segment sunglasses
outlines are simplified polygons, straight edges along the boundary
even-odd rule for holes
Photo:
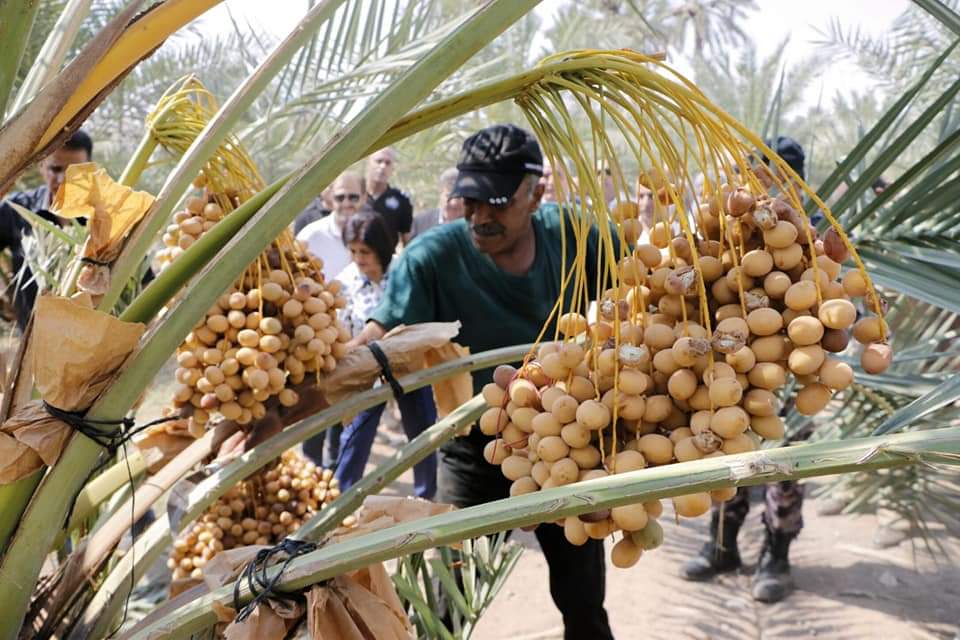
[[[361,195],[357,193],[349,193],[347,194],[335,194],[333,197],[334,201],[338,202],[342,202],[347,199],[351,202],[359,202]]]

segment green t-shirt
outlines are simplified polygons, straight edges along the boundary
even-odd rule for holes
[[[527,274],[515,275],[505,272],[474,246],[466,222],[459,220],[432,228],[415,239],[392,265],[385,295],[370,317],[389,330],[400,324],[460,321],[462,326],[457,341],[475,353],[535,341],[559,297],[562,274],[561,214],[556,204],[544,204],[532,217],[536,238],[536,256]],[[598,234],[595,227],[589,235],[586,261],[590,298],[595,297]],[[575,251],[572,225],[566,212],[562,217],[567,227],[565,231],[567,271],[572,267]],[[492,379],[492,369],[474,372],[474,387],[476,393]],[[564,308],[568,308],[573,287],[571,279]],[[544,339],[553,340],[552,325]]]

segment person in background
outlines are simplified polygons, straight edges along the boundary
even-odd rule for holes
[[[305,226],[296,237],[299,241],[305,242],[309,251],[322,261],[322,271],[327,280],[333,279],[351,263],[350,253],[343,241],[343,232],[348,221],[366,206],[366,198],[363,178],[353,171],[345,171],[329,187],[332,209],[331,214]],[[330,468],[339,456],[340,435],[343,427],[338,424],[303,443],[304,454],[317,464]],[[324,451],[325,443],[327,451],[324,460]]]
[[[450,195],[457,175],[457,169],[449,168],[441,174],[439,182],[440,191],[438,207],[420,213],[415,216],[410,235],[411,241],[425,231],[438,225],[462,218],[464,214],[463,198]]]
[[[293,229],[294,235],[299,234],[301,230],[311,223],[319,220],[329,215],[333,209],[332,188],[329,186],[316,198],[298,215],[293,224]]]
[[[642,229],[642,238],[648,238],[650,230],[654,223],[654,194],[652,190],[641,184],[638,179],[636,186],[637,195],[636,200],[639,210],[639,219]]]
[[[457,166],[458,174],[453,193],[464,198],[465,218],[435,228],[410,245],[393,265],[382,303],[369,315],[369,321],[352,344],[366,344],[401,324],[460,321],[462,327],[456,340],[475,353],[536,340],[561,294],[562,269],[570,269],[575,256],[568,250],[564,266],[561,229],[570,237],[572,226],[556,205],[541,206],[543,159],[539,145],[531,133],[513,125],[496,125],[479,131],[464,141]],[[549,566],[551,596],[563,616],[566,640],[608,640],[613,638],[603,604],[605,593],[605,563],[602,540],[591,540],[579,547],[566,542],[562,528],[546,523],[534,531]],[[497,467],[486,462],[482,450],[491,439],[474,426],[469,435],[447,442],[440,450],[439,499],[463,508],[508,497],[511,483]],[[594,228],[586,238],[588,295],[596,296],[599,234]],[[492,380],[492,368],[473,373],[475,394]],[[573,294],[568,289],[566,309]]]
[[[604,167],[596,172],[603,186],[604,200],[608,205],[609,208],[615,206],[617,193],[615,184],[611,169],[608,167]]]
[[[411,200],[405,193],[388,183],[396,168],[396,155],[393,149],[388,147],[380,150],[368,157],[365,178],[367,198],[373,210],[381,214],[390,225],[399,239],[403,241],[404,245],[408,242],[413,222],[413,208]]]
[[[349,219],[344,229],[344,242],[350,251],[352,262],[337,278],[343,285],[342,293],[349,303],[342,313],[341,320],[354,336],[359,335],[368,316],[382,301],[389,276],[388,270],[396,243],[395,235],[381,215],[371,210],[366,210]],[[341,490],[345,490],[357,482],[363,475],[385,406],[382,404],[360,413],[341,433],[339,455],[335,465],[335,476],[339,481]],[[436,422],[437,414],[431,387],[426,386],[406,394],[398,399],[402,425],[408,440],[413,439]],[[414,466],[414,493],[419,498],[432,499],[436,493],[437,481],[437,458],[434,452]]]
[[[881,176],[876,179],[871,185],[871,188],[876,197],[880,195],[889,187],[889,183],[886,179]]]
[[[549,160],[545,159],[543,165],[543,174],[539,180],[544,189],[542,200],[545,203],[558,203],[562,201],[568,201],[569,198],[560,194],[557,190],[558,188],[563,189],[567,178],[567,173],[563,167],[553,167]]]
[[[306,243],[309,251],[315,256],[323,261],[323,274],[328,279],[333,279],[350,264],[350,254],[343,242],[343,230],[348,220],[362,208],[366,200],[363,178],[351,171],[346,171],[339,176],[330,187],[332,203],[332,214],[306,225],[297,235],[297,239]]]
[[[11,193],[6,200],[17,204],[60,226],[72,223],[59,218],[49,210],[54,196],[63,182],[66,169],[71,165],[89,162],[92,158],[93,142],[89,135],[82,130],[78,130],[65,141],[62,147],[43,159],[38,166],[45,184],[31,190]],[[32,226],[16,210],[5,201],[0,206],[0,250],[10,248],[12,256],[12,265],[15,277],[12,284],[14,308],[18,327],[23,331],[29,320],[38,291],[33,275],[25,264],[23,238],[32,233]]]
[[[803,486],[796,481],[781,481],[763,486],[764,510],[762,515],[765,537],[753,579],[752,594],[754,599],[766,603],[775,603],[786,597],[792,584],[788,557],[789,547],[802,529]],[[709,580],[719,574],[738,570],[742,565],[736,539],[750,509],[749,488],[741,486],[733,498],[720,506],[714,506],[711,513],[710,536],[698,555],[683,565],[680,577],[692,581]],[[772,146],[786,163],[803,179],[805,158],[802,147],[792,138],[780,136]],[[813,428],[806,428],[792,440],[807,439]]]

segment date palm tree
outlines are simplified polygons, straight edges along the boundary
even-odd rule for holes
[[[142,259],[203,164],[230,132],[266,141],[279,149],[290,129],[274,130],[277,121],[296,120],[299,133],[314,135],[320,150],[255,196],[196,242],[119,316],[124,320],[153,323],[135,355],[86,415],[91,420],[109,420],[126,413],[158,370],[212,303],[325,184],[372,149],[522,94],[530,81],[516,75],[470,90],[469,70],[456,74],[470,59],[537,4],[532,0],[489,0],[450,23],[442,23],[420,3],[325,0],[309,12],[298,27],[244,78],[219,112],[165,176],[158,199],[113,266],[115,283],[100,308],[112,313],[122,285]],[[960,311],[960,292],[944,289],[944,281],[956,282],[957,248],[948,231],[957,221],[955,131],[949,131],[880,196],[872,200],[867,192],[876,176],[889,169],[922,132],[945,114],[960,88],[960,80],[931,92],[931,81],[953,53],[947,47],[865,134],[819,187],[822,197],[831,197],[842,182],[849,186],[836,200],[836,210],[847,227],[858,234],[868,263],[882,286],[953,312]],[[731,467],[722,459],[703,460],[674,468],[662,467],[515,498],[385,531],[311,553],[291,565],[322,559],[322,569],[308,573],[301,585],[281,579],[281,586],[308,585],[377,559],[402,556],[470,537],[636,501],[789,477],[829,474],[910,465],[918,461],[956,462],[960,441],[956,427],[881,437],[829,442],[771,450],[742,460],[746,472],[731,480]],[[76,126],[153,47],[216,0],[167,0],[134,22],[142,46],[113,67],[103,62],[131,30],[127,25],[140,2],[125,5],[118,19],[100,30],[67,69],[44,85],[32,102],[7,118],[0,133],[1,150],[20,149],[19,156],[0,156],[0,179],[7,185],[64,131]],[[45,556],[56,546],[57,530],[50,524],[64,522],[102,450],[95,441],[74,436],[55,465],[1,489],[0,523],[5,547],[0,562],[0,637],[17,637]],[[231,486],[295,444],[355,411],[383,402],[388,391],[376,388],[296,424],[220,469],[191,492],[181,527]],[[122,605],[122,587],[142,572],[144,558],[154,557],[175,526],[167,519],[155,525],[103,581],[88,586],[70,616],[54,618],[71,637],[102,637]],[[480,414],[483,399],[475,398],[439,423],[297,533],[304,537],[321,536],[363,500]],[[214,624],[213,606],[231,601],[232,589],[224,588],[169,612],[136,631],[133,637],[149,637],[160,625],[181,636]],[[899,430],[958,398],[949,384],[934,378],[930,392],[896,410],[878,430]],[[693,48],[710,46],[708,26],[739,14],[718,8],[732,3],[687,3],[712,11],[677,13],[677,21],[692,20]],[[515,359],[518,352],[507,350],[424,372],[407,381],[412,389],[457,371]],[[1,25],[17,59],[27,40],[22,31],[29,15]],[[952,31],[960,21],[932,0],[918,0]],[[864,385],[908,384],[910,369],[894,367],[890,379],[865,380]],[[591,9],[606,12],[634,10],[631,3],[597,3]],[[141,144],[130,165],[142,167],[150,155]],[[302,69],[313,69],[315,77],[299,87]],[[912,355],[936,360],[937,346]],[[888,244],[891,227],[908,229]],[[494,54],[477,64],[494,66],[499,58]],[[21,3],[0,3],[0,17],[8,10]],[[409,35],[392,40],[384,34],[395,30]]]

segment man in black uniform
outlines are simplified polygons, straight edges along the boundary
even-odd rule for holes
[[[63,181],[66,168],[73,164],[89,162],[92,156],[93,141],[83,130],[79,130],[68,138],[62,147],[42,160],[39,166],[45,184],[31,190],[11,193],[7,199],[58,225],[62,225],[63,221],[49,211],[52,200]],[[17,323],[21,331],[25,328],[31,314],[38,288],[28,267],[24,267],[25,257],[23,245],[23,237],[32,233],[32,226],[11,206],[4,201],[0,206],[0,250],[10,248],[12,256],[12,264],[15,275],[13,297]]]
[[[461,321],[462,327],[457,340],[476,353],[494,348],[535,341],[559,296],[565,256],[570,270],[576,251],[562,252],[561,227],[566,224],[566,238],[573,238],[572,225],[556,204],[541,205],[543,162],[539,144],[529,132],[512,125],[498,125],[483,130],[465,140],[457,166],[458,175],[451,195],[463,197],[465,218],[431,228],[409,245],[393,265],[384,298],[354,343],[365,344],[398,325],[432,321]],[[582,546],[568,544],[561,528],[551,523],[539,526],[535,532],[549,566],[551,596],[563,616],[566,640],[609,640],[612,636],[603,604],[605,588],[605,563],[602,541],[591,540]],[[486,462],[481,452],[489,439],[475,427],[468,436],[449,441],[440,451],[439,500],[464,508],[508,497],[510,484],[497,467]],[[594,228],[587,241],[587,284],[596,285],[598,234]],[[492,380],[492,369],[474,373],[475,393]]]
[[[406,245],[409,240],[413,222],[413,207],[410,199],[405,193],[389,184],[396,167],[396,155],[393,149],[388,147],[380,150],[368,157],[365,178],[367,193],[367,201],[374,210],[382,215],[391,226],[399,239]]]

